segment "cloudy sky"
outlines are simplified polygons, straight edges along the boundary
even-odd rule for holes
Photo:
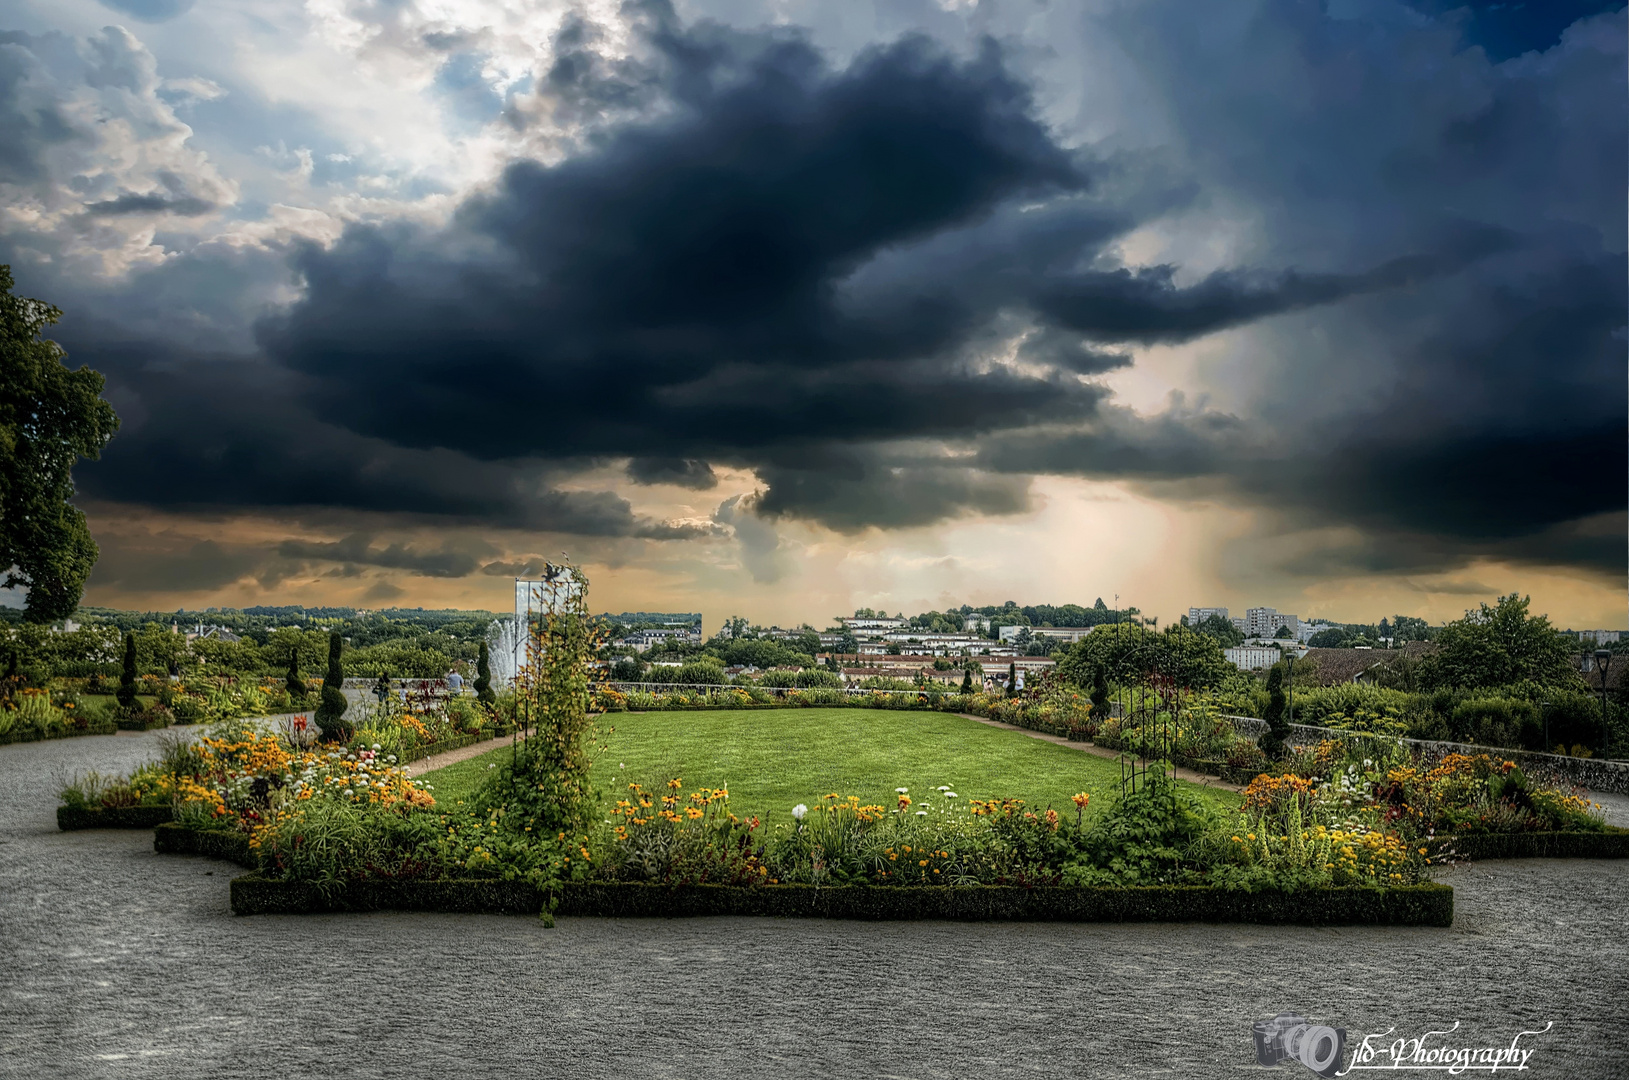
[[[1444,619],[1499,591],[1525,591],[1566,625],[1626,623],[1626,21],[1620,4],[1575,0],[1514,7],[1471,0],[853,0],[556,3],[540,0],[13,0],[0,27],[0,262],[12,263],[20,291],[66,309],[57,340],[105,376],[123,430],[76,478],[102,554],[86,602],[153,609],[250,602],[503,607],[514,575],[564,551],[590,571],[597,607],[692,610],[816,624],[857,605],[912,610],[964,603],[1120,600],[1168,617],[1201,602],[1367,620],[1395,612]]]

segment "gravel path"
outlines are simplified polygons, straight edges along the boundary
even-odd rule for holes
[[[1530,1038],[1529,1076],[1585,1080],[1629,1075],[1629,938],[1624,923],[1629,863],[1539,860],[1481,864],[1449,872],[1459,912],[1452,930],[1218,926],[883,924],[754,919],[647,921],[565,919],[551,932],[532,919],[414,914],[234,918],[227,910],[227,880],[237,868],[204,859],[154,855],[149,832],[56,832],[53,769],[125,770],[150,754],[157,733],[86,738],[0,748],[0,1077],[923,1077],[1207,1077],[1255,1071],[1248,1026],[1285,1008],[1358,1031],[1416,1034],[1462,1022],[1455,1045],[1504,1045],[1517,1031],[1557,1023],[1551,1034]],[[1265,1075],[1311,1076],[1296,1066]]]

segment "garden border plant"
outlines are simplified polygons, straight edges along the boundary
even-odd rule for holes
[[[1232,890],[1187,886],[1022,888],[1017,886],[905,887],[774,885],[748,887],[702,884],[673,887],[632,882],[567,882],[555,896],[529,882],[486,879],[378,880],[352,883],[340,893],[324,893],[316,884],[269,879],[251,873],[231,880],[231,909],[238,915],[394,910],[533,915],[553,909],[554,915],[609,918],[737,916],[831,918],[876,921],[911,920],[1112,922],[1215,922],[1321,925],[1410,925],[1448,927],[1453,921],[1453,888],[1433,882],[1383,889],[1358,887],[1290,892]]]

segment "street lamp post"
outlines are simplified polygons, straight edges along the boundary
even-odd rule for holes
[[[1607,722],[1607,677],[1612,657],[1611,651],[1606,649],[1598,649],[1593,653],[1600,676],[1601,710],[1603,741],[1606,733],[1609,729]]]
[[[1293,724],[1293,666],[1295,658],[1294,650],[1287,650],[1286,655],[1288,678],[1287,708],[1288,714],[1287,723]]]

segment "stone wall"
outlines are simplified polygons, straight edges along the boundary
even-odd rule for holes
[[[1583,758],[1444,741],[1401,738],[1397,741],[1421,750],[1426,761],[1435,761],[1453,753],[1470,755],[1485,754],[1513,761],[1534,779],[1559,785],[1582,787],[1593,791],[1629,794],[1629,762],[1609,759]],[[1375,735],[1301,724],[1291,724],[1290,743],[1309,744],[1329,738],[1371,737],[1388,739],[1393,737]],[[1240,735],[1255,739],[1267,730],[1266,722],[1257,718],[1229,716]]]

